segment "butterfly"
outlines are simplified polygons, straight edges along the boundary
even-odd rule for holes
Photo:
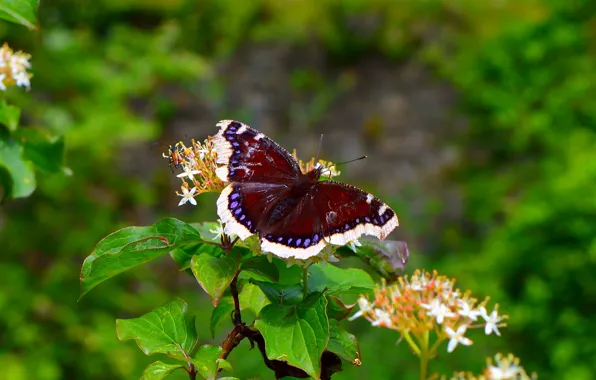
[[[298,162],[288,151],[260,132],[238,121],[224,120],[218,123],[219,131],[212,139],[217,156],[217,163],[223,165],[216,169],[217,176],[222,180],[229,183],[217,199],[217,211],[227,234],[234,234],[243,240],[254,234],[258,234],[262,250],[283,258],[305,259],[317,255],[327,244],[344,245],[365,234],[375,236],[382,240],[399,224],[394,211],[373,195],[353,186],[329,180],[319,180],[325,168],[319,166],[306,173],[302,172]]]

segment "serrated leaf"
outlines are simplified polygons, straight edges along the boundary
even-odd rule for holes
[[[239,295],[240,311],[249,310],[257,317],[263,307],[270,303],[265,295],[260,288],[256,285],[246,283],[242,285]],[[213,337],[215,337],[215,331],[218,325],[226,318],[230,319],[232,311],[234,310],[234,302],[230,294],[221,299],[218,305],[213,309],[210,321],[210,330]]]
[[[341,320],[346,318],[351,312],[355,305],[356,304],[349,305],[345,305],[343,301],[337,297],[326,293],[326,296],[328,301],[327,308],[327,313],[330,319]]]
[[[358,294],[366,293],[375,288],[375,284],[371,277],[363,270],[352,268],[345,269],[330,265],[314,264],[309,267],[309,273],[308,288],[309,292],[321,292],[326,289],[330,294],[334,293],[341,294]]]
[[[255,280],[251,279],[250,282],[257,285],[263,292],[266,295],[270,302],[285,305],[295,305],[302,301],[303,297],[302,293],[303,289],[302,284],[290,284],[288,285],[282,284]]]
[[[4,199],[11,197],[14,198],[20,198],[29,196],[35,190],[36,186],[35,174],[32,163],[24,158],[23,153],[23,147],[14,141],[7,141],[0,139],[0,168],[4,173],[1,178],[4,189]]]
[[[36,167],[47,172],[60,172],[64,171],[64,139],[61,137],[56,137],[48,136],[45,132],[38,129],[31,128],[19,129],[13,136],[20,141],[24,148],[24,157],[34,163]]]
[[[120,340],[134,339],[141,350],[147,355],[162,353],[177,359],[186,360],[199,339],[195,327],[195,317],[187,315],[187,303],[178,298],[138,318],[116,320],[117,335]]]
[[[205,379],[214,379],[217,374],[218,368],[218,359],[222,352],[222,348],[218,346],[210,345],[204,345],[199,348],[197,352],[191,360],[200,376]]]
[[[329,320],[330,328],[329,333],[330,335],[327,350],[337,355],[342,359],[351,363],[354,365],[361,365],[359,345],[356,337],[345,330],[336,320],[331,319]]]
[[[8,128],[9,132],[14,132],[17,128],[19,123],[20,115],[20,108],[10,105],[6,104],[5,98],[0,101],[0,123],[4,125]]]
[[[204,253],[202,254],[193,256],[191,263],[191,269],[201,287],[207,292],[211,299],[213,306],[217,306],[224,292],[233,279],[238,269],[238,264],[236,260],[227,256],[215,257],[209,254]]]
[[[303,370],[310,376],[319,379],[321,370],[320,365],[322,354],[327,346],[329,338],[329,323],[326,313],[326,299],[320,294],[316,293],[311,295],[300,304],[293,306],[288,306],[277,304],[270,304],[262,309],[259,319],[255,322],[255,326],[264,337],[267,357],[271,360],[280,360]]]
[[[112,233],[98,243],[94,250],[84,261],[81,273],[81,297],[100,283],[125,271],[153,260],[180,246],[201,240],[199,233],[189,225],[176,219],[170,218],[159,221],[152,226],[142,227],[128,227]]]
[[[37,0],[3,0],[0,4],[0,18],[23,25],[30,29],[36,29],[36,14],[39,1]]]
[[[343,256],[356,256],[369,265],[379,274],[390,281],[394,281],[403,273],[409,257],[409,251],[406,243],[402,241],[383,240],[383,241],[376,240],[360,239],[361,246],[357,246],[355,252],[346,246],[339,248],[338,252]]]
[[[168,364],[161,361],[156,361],[149,365],[144,371],[142,375],[141,380],[162,380],[168,376],[174,371],[178,369],[184,368],[184,365],[178,364]]]
[[[243,261],[241,267],[242,271],[247,271],[252,273],[251,278],[254,278],[258,280],[269,280],[275,282],[279,282],[279,274],[278,267],[273,263],[268,261],[265,256],[258,256],[247,259]]]

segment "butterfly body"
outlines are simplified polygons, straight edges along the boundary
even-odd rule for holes
[[[217,162],[222,165],[216,172],[220,179],[230,183],[221,194],[217,202],[219,215],[227,233],[235,234],[244,239],[253,234],[258,234],[262,249],[281,257],[293,257],[304,259],[316,255],[329,243],[342,245],[365,234],[373,235],[382,239],[398,225],[396,214],[385,204],[370,194],[353,186],[333,181],[319,181],[324,168],[318,167],[306,173],[302,172],[296,159],[283,148],[261,133],[239,122],[226,120],[218,123],[220,131],[214,138],[214,144],[217,155]]]

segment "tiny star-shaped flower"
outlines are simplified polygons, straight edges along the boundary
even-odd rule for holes
[[[421,304],[422,307],[428,310],[427,315],[436,317],[436,321],[438,324],[442,324],[445,318],[452,318],[457,315],[451,311],[451,309],[437,299],[433,299],[430,304]]]
[[[189,202],[193,205],[197,205],[197,203],[195,199],[194,200],[194,195],[196,191],[196,188],[194,187],[189,191],[187,187],[182,187],[183,194],[179,194],[182,198],[177,206],[181,206]]]
[[[467,325],[460,325],[456,331],[449,327],[445,327],[445,331],[450,338],[447,350],[450,354],[455,349],[458,344],[468,345],[468,346],[472,344],[472,341],[464,336],[467,329]]]
[[[380,309],[374,309],[376,319],[373,323],[372,321],[372,326],[382,326],[389,327],[392,325],[392,321],[390,317],[390,314]]]
[[[193,170],[191,166],[190,165],[186,165],[185,167],[184,165],[184,172],[177,175],[178,178],[188,177],[192,180],[194,180],[194,175],[197,175],[201,173],[201,171],[199,170]]]
[[[515,379],[520,373],[520,367],[514,364],[511,364],[505,367],[497,367],[490,364],[487,369],[491,380],[498,380]]]
[[[371,311],[372,309],[372,305],[366,298],[362,297],[361,297],[357,300],[360,309],[352,316],[347,320],[351,321],[360,317],[365,314]]]
[[[469,303],[463,300],[459,300],[458,304],[460,308],[457,312],[461,316],[469,318],[471,320],[476,321],[478,316],[481,315],[481,311],[474,309],[470,307]]]
[[[356,247],[360,247],[363,245],[359,242],[360,241],[356,239],[351,241],[347,244],[350,249],[354,252],[356,253]]]
[[[480,315],[484,318],[486,322],[485,329],[485,335],[489,335],[493,332],[500,337],[500,333],[498,329],[498,323],[502,321],[504,317],[498,315],[498,313],[496,309],[493,310],[489,316],[486,310],[483,306],[480,310]]]

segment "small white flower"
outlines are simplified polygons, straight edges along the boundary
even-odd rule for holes
[[[445,330],[450,339],[448,345],[447,351],[451,354],[458,344],[468,345],[468,346],[472,344],[472,341],[464,336],[467,329],[467,325],[462,325],[455,331],[449,327],[445,327]]]
[[[351,241],[347,244],[350,249],[354,252],[356,253],[356,247],[360,247],[363,245],[358,241],[360,240],[356,239]]]
[[[196,187],[193,187],[190,191],[185,187],[182,188],[183,194],[179,194],[182,198],[179,203],[178,205],[181,206],[188,202],[189,202],[193,205],[197,205],[197,203],[195,199],[194,200],[194,195],[196,191]]]
[[[352,316],[347,320],[351,321],[360,317],[364,314],[369,312],[373,310],[372,305],[366,298],[362,297],[360,297],[357,302],[358,302],[359,310]]]
[[[192,167],[189,165],[185,165],[184,168],[184,172],[177,175],[178,178],[188,177],[192,180],[194,180],[194,175],[200,174],[202,172],[199,170],[192,170]]]
[[[481,315],[481,311],[474,309],[471,308],[468,302],[465,301],[460,299],[458,303],[460,309],[458,310],[458,314],[471,320],[476,321],[478,316]]]
[[[520,373],[521,368],[513,363],[512,363],[507,366],[503,367],[504,366],[498,367],[490,365],[488,367],[488,371],[489,373],[488,378],[491,380],[499,380],[516,379]]]
[[[422,291],[427,287],[428,283],[426,278],[424,277],[423,277],[418,280],[413,280],[415,281],[410,282],[410,288],[415,291]]]
[[[219,218],[218,220],[218,226],[214,229],[209,229],[210,234],[211,233],[215,235],[214,236],[212,239],[213,240],[220,240],[224,233],[222,222]]]
[[[392,320],[391,322],[390,314],[380,309],[374,309],[376,319],[373,323],[372,321],[372,326],[386,326],[388,327],[392,325]]]
[[[498,313],[496,309],[493,310],[489,316],[486,310],[483,306],[480,309],[480,315],[484,318],[486,322],[485,329],[485,335],[489,335],[493,332],[500,337],[500,333],[498,329],[498,325],[504,318],[498,315]]]
[[[339,259],[335,256],[333,254],[333,250],[331,246],[327,246],[317,255],[321,261],[321,264],[324,265],[328,262],[339,262]]]
[[[198,151],[200,159],[204,161],[205,155],[209,153],[209,150],[205,148],[200,148]]]
[[[430,304],[421,304],[422,307],[428,310],[427,316],[432,316],[436,317],[437,324],[442,324],[445,318],[452,318],[457,315],[451,311],[451,309],[437,299],[433,299]]]
[[[6,78],[6,74],[2,73],[1,75],[0,73],[0,90],[5,91],[6,89],[6,84],[5,86],[4,81]]]
[[[13,75],[13,77],[15,81],[17,86],[24,87],[28,89],[30,88],[30,79],[27,73],[25,72],[19,72],[15,75]]]

